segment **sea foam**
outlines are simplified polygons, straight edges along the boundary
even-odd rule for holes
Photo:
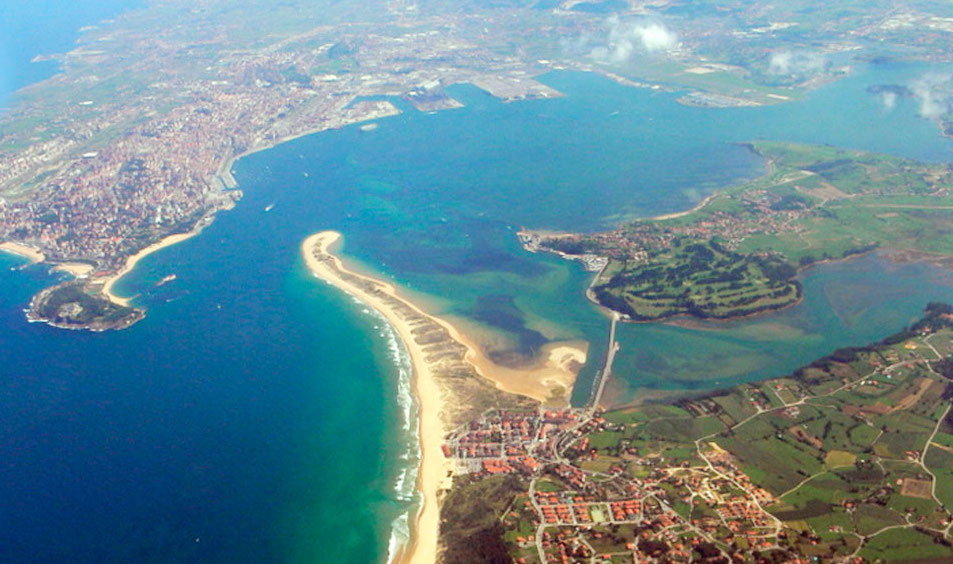
[[[398,457],[403,464],[398,469],[394,480],[393,493],[395,506],[399,508],[399,514],[393,519],[388,544],[387,562],[392,562],[400,550],[408,545],[411,539],[411,519],[421,508],[421,500],[416,486],[421,456],[418,429],[418,408],[413,391],[413,368],[410,354],[387,319],[378,311],[362,307],[362,312],[382,322],[373,326],[386,344],[389,357],[397,369],[396,390],[396,398],[400,420],[401,436],[401,451]],[[363,302],[351,296],[355,303],[364,306]]]

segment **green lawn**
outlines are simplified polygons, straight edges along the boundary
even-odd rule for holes
[[[930,535],[915,530],[911,528],[889,530],[880,534],[869,541],[860,552],[861,556],[871,561],[895,562],[900,561],[928,561],[935,558],[938,562],[944,559],[953,559],[953,549],[936,543]]]
[[[756,141],[751,147],[771,162],[770,171],[761,178],[722,190],[701,209],[677,218],[633,221],[607,237],[598,234],[544,241],[544,246],[570,253],[588,252],[610,257],[610,264],[593,288],[597,299],[604,305],[638,320],[656,320],[678,315],[723,319],[779,309],[797,302],[802,293],[794,278],[796,268],[822,260],[843,258],[878,248],[911,249],[953,256],[953,172],[941,165],[926,164],[891,156],[827,147]]]

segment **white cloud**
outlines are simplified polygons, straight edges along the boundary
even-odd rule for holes
[[[622,21],[616,16],[612,16],[605,21],[609,31],[606,45],[597,47],[591,50],[590,56],[598,61],[620,64],[626,62],[635,54],[639,52],[650,53],[670,50],[678,46],[678,37],[661,23],[646,20]]]
[[[923,117],[931,119],[938,118],[953,111],[953,74],[928,73],[910,85],[910,90],[919,103],[919,114]]]
[[[895,108],[898,96],[897,93],[889,91],[885,91],[881,93],[881,102],[887,112],[891,111]]]
[[[826,69],[828,65],[828,61],[823,55],[814,52],[798,50],[800,51],[785,50],[773,53],[770,57],[768,71],[770,74],[786,76],[795,75],[813,75]]]
[[[641,41],[643,47],[648,51],[670,50],[677,45],[677,39],[675,35],[663,26],[657,23],[647,25],[634,27],[633,32]]]

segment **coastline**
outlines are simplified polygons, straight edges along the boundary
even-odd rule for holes
[[[212,222],[217,212],[231,207],[226,205],[212,209],[197,222],[190,231],[169,235],[135,253],[127,258],[122,268],[117,273],[91,281],[102,283],[101,293],[112,303],[125,307],[131,307],[131,301],[135,297],[122,297],[115,293],[114,286],[121,278],[132,271],[138,262],[147,256],[162,249],[182,242],[198,234]],[[219,181],[226,192],[237,190],[238,183],[231,174],[231,169],[238,160],[246,156],[273,148],[288,141],[327,130],[329,127],[322,127],[288,135],[267,144],[247,150],[241,153],[224,157],[212,179]],[[8,241],[0,243],[0,250],[28,259],[31,265],[46,262],[46,257],[40,250],[18,243]],[[53,271],[64,272],[77,279],[89,277],[96,268],[91,265],[79,262],[66,262],[53,265]],[[378,119],[377,115],[368,119]]]
[[[45,262],[45,256],[40,250],[24,245],[9,241],[0,243],[0,251],[4,251],[27,259],[33,264]]]
[[[95,270],[94,266],[89,264],[76,262],[71,262],[67,263],[63,263],[55,265],[52,270],[59,272],[64,272],[76,278],[86,278]]]
[[[402,113],[398,108],[394,107],[394,112],[373,113],[356,121],[345,121],[336,125],[328,125],[324,124],[299,132],[291,133],[274,140],[248,149],[240,153],[223,157],[213,178],[217,178],[227,190],[236,189],[239,184],[232,174],[231,169],[238,160],[256,153],[268,150],[290,141],[332,129],[337,129],[348,126],[393,116]]]
[[[200,233],[207,222],[201,220],[191,231],[170,235],[144,248],[135,254],[128,257],[122,268],[115,274],[105,278],[101,291],[104,296],[115,304],[125,307],[130,307],[132,297],[121,297],[114,293],[114,285],[124,276],[133,270],[137,263],[147,256],[162,249],[184,241]]]
[[[188,239],[198,234],[213,221],[218,212],[231,209],[241,196],[236,179],[232,176],[231,169],[238,160],[246,156],[271,149],[292,140],[329,130],[398,115],[402,112],[390,103],[385,109],[378,108],[364,115],[355,116],[347,115],[340,123],[326,124],[286,135],[274,140],[254,146],[240,153],[221,156],[217,170],[207,179],[218,191],[221,201],[207,209],[200,219],[187,232],[168,235],[127,257],[122,267],[114,274],[94,276],[96,265],[69,259],[65,262],[52,261],[52,271],[67,273],[75,279],[87,279],[90,286],[94,288],[98,287],[103,298],[116,305],[134,309],[130,304],[135,297],[123,297],[116,294],[115,285],[121,278],[133,270],[139,261],[155,252]],[[13,241],[0,241],[0,252],[6,252],[25,258],[29,261],[25,266],[47,262],[47,257],[41,250]],[[31,311],[35,300],[30,305]],[[119,327],[124,328],[133,323]]]
[[[290,134],[268,143],[248,149],[240,153],[226,156],[222,159],[218,168],[213,178],[218,178],[226,190],[235,190],[239,185],[231,171],[237,161],[245,157],[274,148],[284,143],[303,137],[325,131],[330,128],[323,126],[318,128],[314,128],[301,133]]]
[[[569,395],[574,384],[577,368],[572,363],[583,364],[587,361],[588,344],[583,341],[555,341],[543,346],[537,362],[530,366],[511,367],[499,365],[486,356],[477,340],[464,333],[450,321],[424,312],[415,302],[408,299],[391,284],[345,264],[332,250],[342,237],[340,233],[333,231],[323,231],[307,237],[302,245],[302,250],[309,267],[316,276],[325,280],[380,311],[388,305],[356,287],[354,282],[340,280],[340,272],[356,281],[375,286],[376,294],[383,294],[422,317],[446,330],[451,339],[466,349],[465,360],[479,375],[493,383],[496,389],[511,394],[527,397],[541,403],[555,403],[561,406],[568,405]],[[392,322],[409,350],[415,345],[411,330],[401,333],[397,324]],[[333,270],[312,256],[316,253],[333,262]],[[553,396],[554,392],[563,388],[567,389],[565,397]],[[322,269],[317,272],[310,261],[316,261]],[[391,317],[385,315],[390,322]]]
[[[72,281],[63,281],[45,288],[33,296],[25,312],[28,322],[42,322],[56,328],[72,330],[89,330],[95,332],[126,329],[144,318],[145,311],[130,305],[133,297],[125,298],[113,292],[116,282],[135,268],[138,262],[150,254],[195,236],[211,222],[213,216],[209,214],[200,219],[189,232],[169,235],[128,257],[122,267],[115,274],[93,274],[96,268],[93,264],[75,261],[67,262],[52,261],[50,272],[63,272],[72,277]],[[45,255],[39,251],[18,243],[6,242],[0,244],[0,250],[28,258],[31,264],[47,262]],[[51,300],[60,300],[61,292],[65,292],[69,298],[58,302],[61,306],[64,302],[77,312],[62,314],[46,307]],[[80,295],[86,298],[77,297],[75,291],[79,287]],[[125,311],[111,308],[125,308]]]
[[[697,330],[709,330],[716,331],[721,329],[714,327],[705,327],[701,324],[705,322],[714,323],[729,323],[735,321],[740,321],[749,320],[764,316],[781,312],[798,306],[802,304],[804,300],[803,289],[801,295],[793,302],[777,308],[771,309],[766,309],[756,312],[725,317],[712,317],[704,318],[682,313],[657,319],[649,320],[641,320],[623,319],[622,322],[629,323],[655,323]]]
[[[304,261],[312,274],[350,295],[380,313],[392,327],[410,355],[413,373],[412,388],[418,410],[418,432],[421,458],[416,487],[423,497],[423,503],[411,525],[411,539],[392,556],[394,564],[433,564],[439,553],[439,492],[447,488],[451,475],[442,450],[444,437],[454,426],[454,411],[464,407],[470,397],[458,395],[460,389],[452,387],[459,381],[459,365],[447,364],[448,352],[457,349],[462,360],[476,374],[489,381],[490,389],[532,398],[541,403],[556,401],[567,404],[579,365],[585,362],[586,350],[577,343],[553,343],[544,348],[541,363],[524,369],[502,367],[490,361],[472,341],[461,334],[454,325],[443,319],[430,315],[402,296],[392,284],[352,270],[333,252],[342,237],[337,231],[322,231],[306,238],[301,246]],[[446,342],[435,345],[429,337],[434,327],[446,334]]]
[[[688,210],[655,216],[647,219],[653,221],[663,221],[685,217],[702,209],[710,203],[714,198],[723,193],[723,190],[716,190],[716,191],[708,195],[697,204]]]
[[[428,564],[436,561],[438,552],[439,517],[438,492],[444,476],[445,461],[441,448],[444,436],[448,431],[441,417],[443,398],[436,381],[432,363],[427,360],[423,348],[414,341],[412,324],[401,318],[395,309],[382,299],[343,279],[339,274],[346,273],[370,281],[368,277],[347,270],[340,259],[328,250],[342,237],[339,232],[325,231],[310,236],[302,243],[302,253],[309,270],[316,276],[351,295],[378,311],[391,324],[410,354],[413,368],[413,381],[412,388],[418,404],[418,427],[421,457],[417,488],[423,496],[423,502],[411,528],[411,539],[406,547],[399,551],[396,562]],[[381,293],[395,298],[425,316],[419,309],[397,296],[394,287],[386,283],[373,281]]]

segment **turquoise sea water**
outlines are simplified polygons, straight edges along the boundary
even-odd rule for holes
[[[498,337],[492,352],[509,361],[530,357],[546,339],[589,339],[593,359],[603,354],[606,319],[581,296],[589,277],[577,265],[520,250],[513,232],[520,227],[599,230],[627,217],[658,214],[688,207],[713,189],[762,173],[763,163],[736,143],[760,137],[846,145],[937,161],[949,158],[951,145],[904,100],[889,114],[864,89],[871,83],[907,81],[925,70],[917,67],[874,67],[814,93],[802,102],[760,109],[704,110],[679,106],[672,95],[630,89],[591,75],[555,72],[543,80],[568,95],[560,99],[504,104],[467,85],[450,90],[467,108],[426,115],[410,110],[365,133],[353,127],[302,138],[241,160],[234,169],[246,197],[199,236],[150,256],[118,286],[150,310],[147,319],[124,332],[97,334],[67,332],[24,322],[21,310],[33,293],[51,281],[41,267],[11,272],[15,259],[0,258],[0,429],[0,562],[376,562],[385,558],[395,521],[413,508],[407,471],[416,462],[402,387],[407,382],[387,328],[361,306],[308,275],[297,253],[302,238],[318,230],[337,229],[346,235],[345,253],[426,297],[433,312],[462,317]],[[782,314],[698,330],[654,325],[625,325],[613,393],[624,399],[658,389],[694,389],[780,373],[840,345],[863,343],[895,331],[932,299],[953,299],[950,276],[923,265],[898,266],[869,257],[807,272],[805,303]],[[575,392],[583,399],[597,363],[589,363]],[[178,279],[157,288],[156,282],[172,272]]]

